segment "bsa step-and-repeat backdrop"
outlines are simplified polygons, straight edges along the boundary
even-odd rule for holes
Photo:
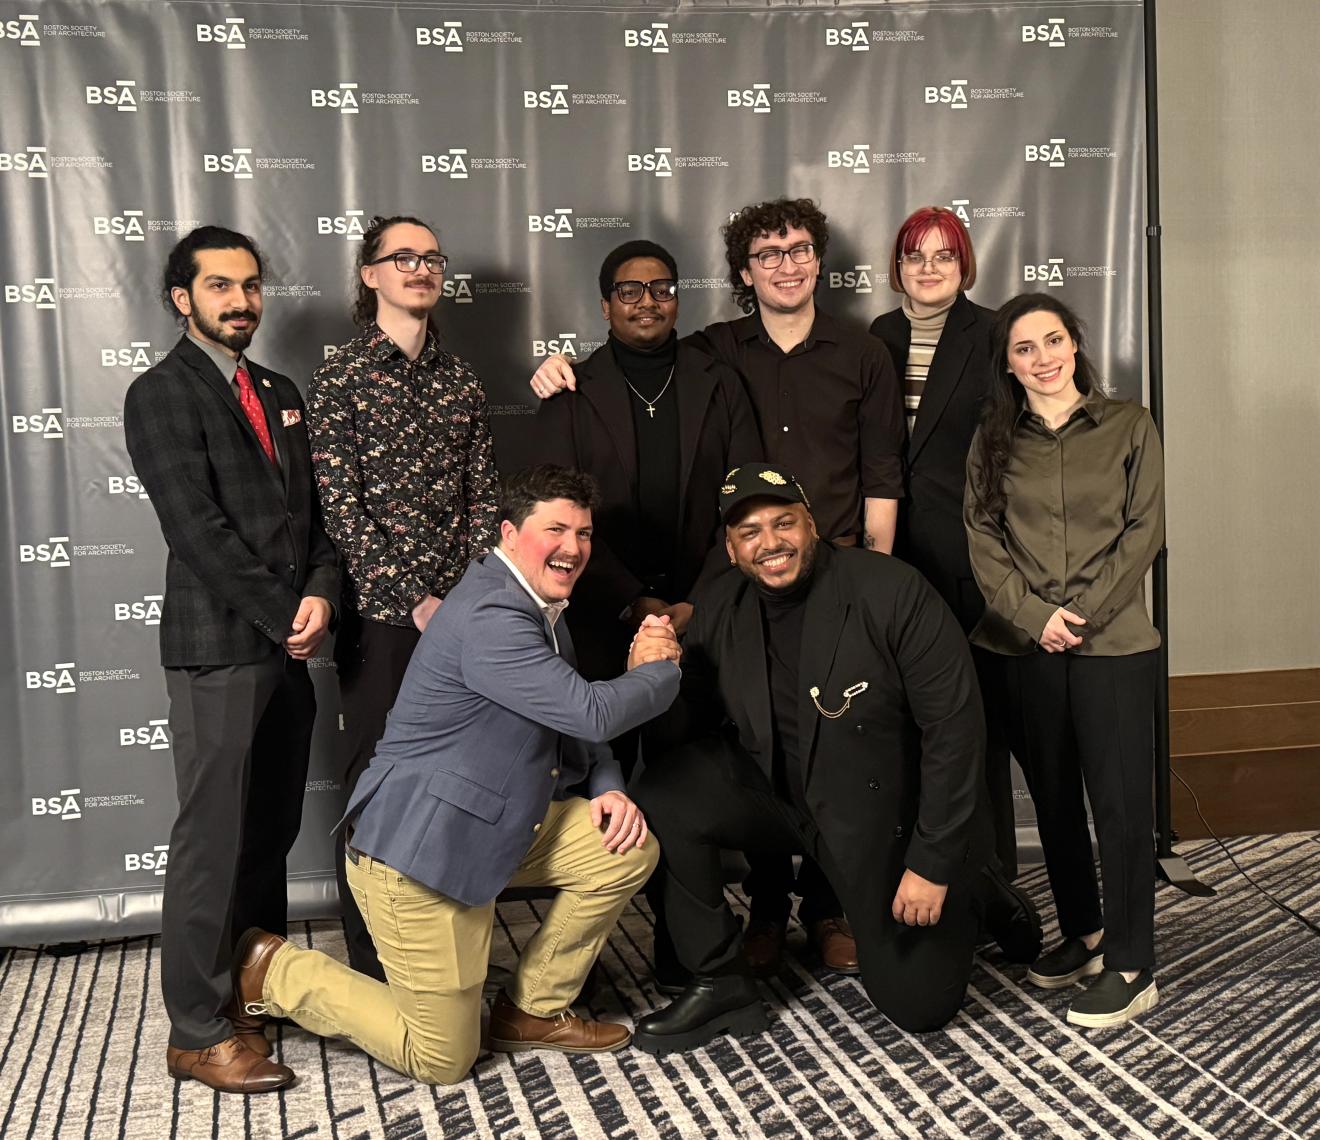
[[[0,525],[0,599],[9,618],[1,643],[0,713],[7,727],[0,776],[0,943],[17,944],[154,932],[175,801],[166,697],[156,649],[165,553],[155,518],[124,450],[121,415],[126,386],[167,352],[179,333],[156,299],[167,249],[198,223],[221,223],[254,235],[269,257],[265,320],[250,355],[303,383],[330,347],[348,338],[353,254],[372,213],[415,212],[435,223],[452,264],[438,318],[449,347],[476,364],[487,386],[503,465],[514,465],[533,422],[528,377],[540,358],[570,345],[582,355],[604,340],[594,283],[601,258],[618,242],[646,236],[670,246],[681,265],[681,328],[733,316],[717,228],[733,209],[780,193],[818,198],[833,224],[820,304],[861,325],[895,305],[885,264],[894,228],[918,204],[945,203],[969,226],[982,266],[973,298],[992,307],[1022,289],[1055,290],[1090,320],[1098,358],[1113,388],[1140,393],[1142,10],[1137,0],[976,3],[539,3],[483,5],[0,0],[0,264],[5,496]],[[332,913],[328,831],[341,809],[334,666],[315,661],[321,715],[290,891],[296,914]]]

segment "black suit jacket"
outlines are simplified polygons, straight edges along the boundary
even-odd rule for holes
[[[989,382],[989,335],[994,313],[959,294],[950,310],[931,365],[907,449],[905,468],[905,498],[901,500],[895,554],[921,569],[951,607],[966,631],[972,629],[985,606],[972,575],[962,511],[967,456]],[[911,325],[900,307],[875,319],[869,330],[887,345],[900,378],[904,375],[911,339]]]
[[[165,598],[160,627],[161,660],[165,667],[229,665],[257,661],[283,645],[303,596],[316,595],[338,604],[339,578],[336,554],[323,528],[314,486],[302,399],[292,380],[247,361],[282,461],[278,468],[268,460],[232,389],[206,354],[185,335],[165,359],[135,380],[127,392],[124,410],[125,436],[134,467],[156,510],[168,549]]]
[[[624,666],[616,651],[620,637],[625,645],[632,631],[619,621],[619,613],[646,592],[641,576],[646,549],[667,537],[641,532],[637,503],[638,457],[630,393],[608,343],[575,368],[578,388],[543,401],[537,416],[535,451],[538,461],[556,463],[590,472],[599,482],[603,501],[594,515],[592,553],[567,612],[586,677],[615,677]],[[672,601],[685,600],[708,562],[728,561],[711,553],[719,539],[718,489],[730,467],[762,459],[763,449],[752,406],[737,372],[680,342],[671,390],[679,408],[679,517]]]
[[[806,801],[832,855],[850,882],[835,887],[855,898],[866,897],[868,884],[896,882],[904,866],[934,882],[954,883],[985,864],[989,836],[980,799],[985,729],[978,686],[967,642],[949,609],[920,574],[899,559],[821,542],[806,606],[799,674],[798,735],[803,759]],[[750,756],[773,787],[773,728],[761,610],[756,587],[742,575],[725,575],[701,587],[684,642],[682,696],[661,728],[668,743],[693,737],[715,726]],[[848,702],[843,692],[863,682],[867,685]],[[832,719],[818,712],[816,701],[829,712],[842,714]]]

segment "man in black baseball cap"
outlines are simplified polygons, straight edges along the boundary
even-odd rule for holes
[[[963,1002],[986,899],[1012,889],[984,869],[992,858],[989,822],[981,795],[985,723],[967,641],[948,607],[919,573],[903,562],[820,540],[806,495],[792,474],[775,465],[746,464],[729,472],[718,491],[728,556],[741,573],[717,576],[699,589],[686,638],[680,718],[687,741],[648,766],[634,793],[663,844],[656,888],[678,959],[692,979],[672,1004],[639,1021],[633,1044],[653,1054],[696,1048],[723,1032],[755,1032],[767,1024],[758,991],[740,953],[741,927],[724,897],[720,850],[796,852],[817,861],[843,904],[856,936],[863,985],[876,1006],[905,1031],[941,1029]],[[1009,912],[995,936],[1031,941],[1033,916],[1025,899],[1010,894]]]

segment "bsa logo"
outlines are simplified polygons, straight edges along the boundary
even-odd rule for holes
[[[64,431],[62,419],[63,412],[61,407],[43,408],[39,414],[19,415],[11,415],[11,431],[15,434],[39,435],[45,440],[60,440],[64,438]]]
[[[77,692],[75,676],[76,666],[74,662],[55,664],[52,668],[43,670],[25,671],[25,687],[29,690],[51,690],[60,695],[72,694]]]
[[[136,90],[136,81],[120,79],[111,86],[101,86],[89,85],[85,86],[85,100],[88,105],[114,107],[117,111],[137,112],[138,108]]]
[[[770,88],[769,83],[756,83],[747,89],[726,89],[727,95],[727,107],[734,108],[748,109],[756,113],[771,113]]]
[[[82,818],[82,809],[77,797],[81,795],[81,788],[62,789],[57,796],[31,798],[31,814],[38,817],[42,816],[58,818],[62,821],[72,821]]]
[[[55,278],[34,278],[32,284],[5,284],[4,289],[4,300],[6,304],[33,304],[37,310],[55,310],[57,302]]]
[[[116,216],[93,216],[92,221],[93,235],[119,237],[128,242],[145,242],[145,235],[142,210],[125,210]]]
[[[540,358],[561,353],[571,356],[577,356],[578,333],[573,332],[559,332],[554,339],[538,340],[532,340],[532,353],[534,357]]]
[[[229,17],[223,23],[211,24],[199,23],[195,25],[197,43],[208,43],[223,44],[228,50],[243,50],[247,46],[244,34],[245,19],[241,18]]]
[[[415,30],[415,41],[417,46],[442,47],[445,52],[454,53],[463,53],[462,21],[444,21],[440,27],[428,27],[418,26]]]
[[[469,176],[468,161],[466,157],[469,153],[467,148],[451,148],[444,154],[421,154],[421,171],[425,174],[442,174],[456,180],[466,180]]]
[[[442,299],[447,299],[456,304],[469,304],[473,302],[472,279],[472,273],[455,273],[450,275],[442,282],[440,291]]]
[[[350,241],[363,241],[365,234],[362,219],[365,211],[359,209],[345,210],[342,216],[317,216],[317,234],[321,236],[341,236]]]
[[[948,84],[939,86],[925,86],[924,91],[924,100],[926,104],[940,104],[948,106],[955,110],[968,108],[968,81],[964,79],[950,80]]]
[[[150,497],[136,475],[116,476],[107,476],[107,493],[111,495],[122,495],[135,496],[141,500],[146,500]]]
[[[135,374],[143,373],[152,366],[153,361],[150,341],[131,342],[127,348],[104,347],[100,349],[100,365],[105,368],[126,368]]]
[[[140,621],[146,626],[152,627],[160,625],[163,599],[163,595],[144,595],[142,601],[126,602],[115,602],[113,608],[115,621]]]
[[[1066,26],[1064,18],[1049,18],[1046,23],[1021,26],[1021,39],[1023,43],[1044,44],[1051,48],[1061,48],[1066,47]]]
[[[360,112],[358,91],[359,85],[355,82],[344,82],[331,89],[310,88],[311,107],[316,108],[324,108],[338,111],[343,115],[354,115]]]
[[[555,238],[570,238],[574,237],[573,212],[571,208],[556,208],[551,215],[528,215],[529,233],[553,234]]]
[[[157,876],[164,876],[167,871],[169,844],[154,846],[150,851],[139,853],[129,852],[124,854],[124,868],[126,872],[150,871]]]
[[[832,47],[846,47],[855,52],[864,52],[870,50],[869,37],[869,21],[853,21],[848,28],[826,27],[825,32],[825,45]]]
[[[568,96],[568,84],[551,84],[547,90],[523,90],[523,107],[528,110],[548,110],[551,115],[568,115],[570,111]]]
[[[673,176],[672,147],[657,147],[648,153],[640,154],[629,154],[627,158],[627,168],[629,172],[654,174],[656,178],[668,178]]]
[[[973,210],[969,199],[955,199],[951,201],[950,208],[953,213],[961,220],[966,228],[970,228]]]
[[[70,540],[68,536],[53,536],[45,543],[19,544],[19,560],[21,564],[38,563],[44,564],[51,568],[68,568],[70,564],[69,549]]]
[[[171,745],[167,729],[168,719],[150,720],[145,726],[122,728],[118,729],[119,743],[120,747],[129,747],[144,746],[152,750],[168,750]]]
[[[626,48],[639,48],[648,49],[654,54],[667,54],[669,50],[668,23],[653,23],[646,29],[624,29],[624,44]]]
[[[1063,287],[1066,272],[1063,258],[1049,258],[1045,263],[1023,265],[1023,283],[1042,285],[1048,287]]]
[[[849,150],[831,150],[827,152],[827,166],[831,169],[844,169],[858,175],[870,175],[870,161],[869,157],[871,144],[853,144]]]
[[[0,40],[16,41],[21,47],[41,47],[39,25],[39,16],[34,14],[19,14],[16,18],[0,21]]]
[[[873,278],[872,265],[856,265],[850,271],[832,272],[828,274],[828,281],[830,289],[846,289],[862,295],[871,294],[873,290]]]
[[[1066,161],[1066,138],[1051,138],[1045,143],[1029,143],[1025,145],[1025,162],[1030,163],[1041,163],[1056,169],[1065,167]]]
[[[203,155],[203,173],[231,175],[235,180],[251,180],[254,176],[252,161],[252,148],[233,148],[228,153],[216,154],[207,153]]]
[[[29,178],[44,179],[49,178],[49,170],[47,154],[47,148],[43,146],[27,146],[23,152],[0,152],[0,173],[25,173]]]

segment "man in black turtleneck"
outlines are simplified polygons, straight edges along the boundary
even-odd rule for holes
[[[758,991],[740,951],[742,932],[723,892],[720,850],[799,853],[817,862],[846,910],[855,934],[863,986],[877,1007],[904,1030],[919,1032],[940,1028],[955,1016],[964,998],[982,913],[1006,886],[988,866],[992,832],[981,785],[985,727],[971,653],[953,613],[920,574],[901,561],[820,541],[805,493],[792,475],[775,466],[752,462],[731,471],[719,487],[727,556],[740,572],[703,581],[685,639],[682,696],[656,731],[679,744],[649,759],[633,793],[661,842],[661,863],[651,884],[664,908],[677,959],[693,978],[671,1005],[639,1021],[633,1044],[653,1054],[697,1048],[721,1033],[754,1032],[767,1024]]]
[[[600,484],[603,502],[594,515],[593,554],[566,615],[578,657],[579,671],[590,680],[617,677],[633,633],[647,614],[667,614],[680,636],[693,612],[688,597],[717,541],[720,515],[710,493],[732,466],[762,458],[762,446],[752,407],[736,372],[678,341],[674,331],[678,314],[677,265],[669,251],[651,241],[630,241],[610,252],[598,274],[602,313],[610,329],[608,342],[577,368],[577,391],[543,402],[538,414],[534,459],[587,470]],[[616,755],[628,775],[636,755],[636,738],[616,742]]]

